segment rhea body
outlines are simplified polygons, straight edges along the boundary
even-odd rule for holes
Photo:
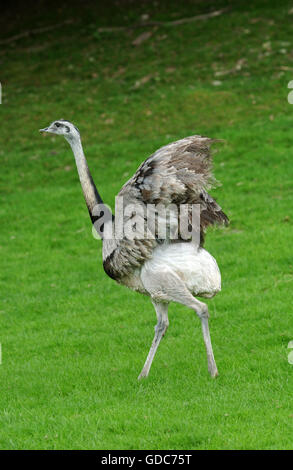
[[[160,342],[168,327],[168,306],[170,302],[180,303],[194,310],[200,319],[207,353],[208,369],[212,377],[218,376],[218,372],[212,348],[208,322],[209,315],[207,305],[194,297],[196,296],[210,298],[221,290],[221,276],[216,260],[203,247],[206,228],[210,225],[228,223],[228,219],[214,199],[206,191],[214,182],[211,170],[211,161],[210,146],[213,140],[202,136],[190,136],[161,148],[142,163],[134,175],[122,188],[118,195],[123,199],[125,205],[135,204],[144,208],[149,204],[159,204],[169,211],[169,228],[172,232],[172,224],[178,221],[174,208],[183,204],[200,204],[200,245],[190,240],[182,239],[178,231],[178,238],[161,240],[155,226],[151,238],[142,237],[137,239],[106,237],[107,227],[115,225],[115,218],[107,207],[103,205],[103,226],[99,225],[100,220],[96,210],[103,202],[91,176],[83,150],[79,131],[70,121],[58,120],[40,131],[64,136],[71,146],[75,159],[81,185],[91,220],[103,240],[103,264],[105,273],[117,282],[142,294],[149,296],[154,306],[157,317],[154,339],[139,378],[146,377],[149,373],[152,362]],[[134,215],[130,213],[123,221],[129,223]]]

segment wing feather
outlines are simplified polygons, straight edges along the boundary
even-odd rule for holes
[[[141,164],[134,176],[124,185],[119,194],[127,200],[145,204],[163,204],[167,206],[171,204],[200,204],[201,214],[201,227],[203,233],[209,225],[228,223],[228,218],[213,198],[206,191],[214,185],[216,181],[212,173],[212,158],[210,150],[211,144],[220,140],[194,135],[172,143],[162,147]]]
[[[161,148],[143,162],[133,176],[122,188],[118,195],[123,198],[123,206],[125,207],[129,204],[137,204],[145,207],[149,204],[163,204],[167,208],[174,203],[177,207],[181,204],[199,204],[201,212],[200,225],[201,244],[203,244],[205,230],[210,225],[228,223],[228,218],[217,203],[207,192],[216,182],[212,174],[212,158],[210,150],[211,144],[217,140],[195,135],[169,144]],[[107,250],[107,246],[104,241],[104,267],[107,274],[117,280],[129,274],[146,260],[152,257],[153,250],[157,243],[161,243],[156,229],[152,240],[140,239],[129,240],[125,238],[115,242],[115,249]],[[174,223],[175,218],[170,217],[170,224]],[[131,221],[131,216],[127,216],[127,222]],[[145,213],[141,217],[145,219]]]
[[[185,138],[162,147],[141,164],[134,176],[124,185],[119,194],[125,196],[127,192],[145,203],[161,203],[165,204],[176,203],[193,203],[194,199],[198,197],[202,190],[206,189],[212,186],[215,181],[211,172],[212,163],[210,151],[210,144],[216,140],[195,135]]]

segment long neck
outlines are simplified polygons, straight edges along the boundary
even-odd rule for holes
[[[105,206],[101,206],[104,204],[102,199],[95,185],[89,169],[87,163],[83,150],[80,138],[77,138],[72,141],[69,141],[74,155],[79,176],[80,181],[82,188],[84,196],[88,209],[91,220],[100,236],[103,240],[104,224],[97,223],[102,216],[105,222],[114,220],[111,211]],[[103,212],[101,212],[101,207],[103,208]]]

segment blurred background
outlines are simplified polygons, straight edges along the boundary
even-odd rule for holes
[[[1,274],[0,339],[2,346],[0,413],[0,448],[151,448],[155,449],[232,448],[291,448],[293,431],[292,366],[287,362],[287,344],[293,337],[291,292],[293,279],[292,244],[292,181],[293,107],[288,103],[289,83],[293,78],[293,1],[166,1],[49,1],[9,2],[1,5],[0,30],[0,81],[3,89],[0,108]],[[136,379],[152,339],[155,318],[148,300],[115,284],[102,270],[101,244],[92,237],[90,220],[84,203],[71,150],[63,138],[39,135],[38,129],[61,117],[71,121],[79,128],[90,169],[104,201],[114,207],[114,197],[144,159],[162,145],[195,133],[225,140],[217,146],[214,171],[222,186],[211,192],[232,221],[228,228],[208,232],[206,247],[216,258],[223,274],[223,291],[209,303],[213,343],[220,376],[215,383],[208,377],[199,323],[183,306],[171,306],[170,327],[157,355],[148,381],[137,384]]]

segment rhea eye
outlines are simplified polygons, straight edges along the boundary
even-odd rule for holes
[[[60,123],[55,123],[55,125],[56,127],[60,127]]]

